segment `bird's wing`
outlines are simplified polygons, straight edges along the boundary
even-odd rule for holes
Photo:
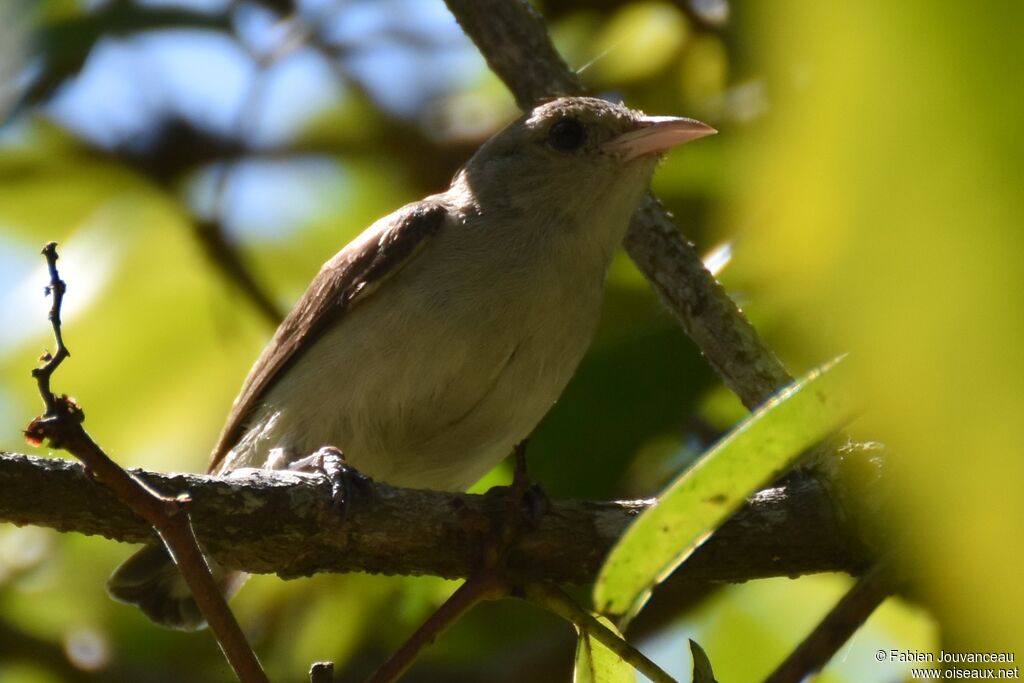
[[[211,458],[208,471],[213,472],[240,437],[249,414],[287,367],[312,345],[313,340],[341,319],[355,304],[404,267],[426,242],[444,223],[448,212],[441,204],[425,200],[407,206],[394,213],[380,229],[371,228],[325,264],[301,298],[278,328],[273,338],[251,370],[233,406]]]

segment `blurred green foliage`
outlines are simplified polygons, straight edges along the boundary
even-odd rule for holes
[[[1024,356],[1019,340],[1024,330],[1021,179],[1024,175],[1024,137],[1018,124],[1024,111],[1017,85],[1024,70],[1024,49],[1007,31],[1024,19],[1024,5],[998,2],[981,6],[910,2],[892,6],[870,3],[809,7],[793,2],[757,15],[765,26],[760,43],[765,69],[780,85],[780,95],[765,130],[751,150],[744,202],[734,209],[752,258],[738,258],[752,285],[769,291],[758,303],[784,313],[787,348],[811,355],[839,345],[851,350],[871,405],[860,432],[887,441],[900,457],[893,463],[898,525],[906,542],[907,562],[921,578],[930,603],[939,607],[948,648],[1022,651],[1024,591],[1015,569],[1024,558],[1020,529],[1024,514],[1024,449],[1017,419],[1024,407]]]
[[[1024,451],[1015,421],[1022,412],[1021,201],[1023,48],[1014,33],[1024,12],[1020,3],[709,3],[552,0],[541,5],[559,48],[589,86],[653,113],[703,116],[722,134],[669,156],[655,180],[655,189],[703,252],[732,240],[733,260],[720,277],[795,374],[850,350],[872,409],[854,431],[893,446],[898,510],[891,522],[906,537],[907,561],[948,631],[941,635],[946,648],[1019,651],[1024,593],[1018,578]],[[288,3],[196,3],[210,13],[116,1],[5,3],[0,17],[0,448],[25,452],[19,431],[40,408],[28,372],[49,341],[40,246],[58,239],[68,291],[65,332],[73,354],[55,382],[84,405],[89,430],[121,463],[166,470],[201,470],[232,398],[272,329],[211,262],[194,226],[203,219],[220,223],[272,298],[287,308],[323,261],[375,218],[440,187],[482,139],[514,114],[511,99],[455,30],[428,23],[445,14],[440,3],[305,3],[295,25],[266,9]],[[613,265],[604,319],[592,352],[531,443],[531,472],[555,496],[651,495],[742,415],[625,256]],[[101,540],[3,524],[0,528],[0,681],[219,681],[231,678],[209,634],[166,633],[105,596],[102,581],[129,549]],[[343,680],[361,680],[452,590],[442,580],[351,575],[289,581],[257,576],[233,603],[274,681],[299,681],[312,660],[334,660]],[[756,681],[772,669],[842,594],[848,578],[818,576],[757,582],[715,591],[641,641],[644,650],[684,681],[690,676],[687,636],[702,643],[722,681]],[[482,605],[451,629],[409,674],[412,681],[569,680],[573,658],[571,628],[518,602]],[[206,90],[227,91],[219,72],[188,71],[185,92],[144,58],[145,39],[159,32],[179,36],[184,53],[196,31],[218,35],[248,56],[255,87],[240,99],[236,126],[223,127]],[[908,669],[874,661],[875,649],[932,649],[940,638],[930,616],[891,599],[819,680],[896,681]],[[234,165],[239,159],[306,160],[323,159],[340,173],[337,189],[291,194],[271,183],[246,188]],[[63,107],[80,75],[108,68],[99,57],[118,45],[138,50],[139,65],[88,82],[90,106]],[[239,206],[276,195],[267,227],[256,229]],[[275,137],[255,135],[275,111],[303,115]],[[315,82],[304,98],[273,83],[287,76]],[[90,131],[138,120],[130,136],[105,138]],[[271,28],[328,26],[336,32],[299,31],[291,43]],[[132,111],[113,96],[124,90],[144,102]],[[479,487],[507,478],[502,467]]]

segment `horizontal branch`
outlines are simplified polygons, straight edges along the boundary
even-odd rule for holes
[[[331,505],[329,482],[317,475],[248,471],[242,476],[223,478],[186,474],[162,474],[139,470],[134,473],[156,490],[169,496],[187,492],[193,498],[189,510],[197,535],[208,552],[225,565],[257,573],[274,573],[286,578],[325,572],[350,572],[465,577],[475,568],[490,531],[506,513],[503,495],[476,495],[402,489],[376,483],[368,493],[355,495],[342,519]],[[791,576],[824,571],[856,572],[867,559],[836,517],[826,491],[814,478],[793,476],[786,484],[759,492],[677,572],[677,580],[735,582],[774,576]],[[39,526],[139,543],[155,537],[148,525],[115,499],[102,484],[92,481],[79,463],[0,452],[0,521]],[[508,570],[523,578],[585,583],[594,579],[604,557],[634,516],[649,505],[649,501],[588,502],[556,501],[510,552]]]

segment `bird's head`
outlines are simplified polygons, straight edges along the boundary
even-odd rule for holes
[[[693,119],[649,116],[624,106],[589,97],[564,97],[541,103],[499,132],[482,146],[464,168],[456,180],[467,184],[483,206],[499,206],[529,216],[537,216],[538,212],[552,216],[576,217],[571,222],[590,224],[605,217],[622,223],[636,207],[648,185],[660,154],[675,146],[717,132],[713,128]]]

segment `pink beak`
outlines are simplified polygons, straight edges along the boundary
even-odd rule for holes
[[[649,116],[637,120],[637,128],[627,132],[604,144],[604,150],[621,155],[624,162],[645,155],[662,153],[678,145],[717,133],[717,130],[697,120],[679,117]]]

